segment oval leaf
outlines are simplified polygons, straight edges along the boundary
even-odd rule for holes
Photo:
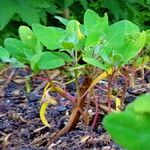
[[[26,26],[20,26],[19,29],[19,34],[21,41],[28,45],[29,47],[34,48],[36,47],[37,41],[36,37],[35,36],[30,28]]]
[[[0,59],[8,59],[10,56],[9,52],[4,48],[0,46]]]
[[[57,68],[61,66],[65,65],[65,64],[64,60],[51,52],[46,52],[44,53],[43,53],[37,63],[39,69],[52,69]]]
[[[41,43],[45,46],[50,50],[54,50],[61,47],[60,42],[61,44],[61,41],[64,36],[64,30],[60,28],[54,27],[46,27],[39,24],[34,24],[32,25],[33,31]]]

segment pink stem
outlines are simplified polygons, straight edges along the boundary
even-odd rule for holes
[[[94,118],[94,120],[92,124],[92,128],[95,129],[93,128],[97,125],[96,124],[98,117],[99,113],[98,115],[98,110],[99,106],[98,105],[98,101],[96,97],[95,101],[96,111]]]
[[[44,81],[50,81],[46,78],[42,77],[35,77],[35,79],[36,79]]]

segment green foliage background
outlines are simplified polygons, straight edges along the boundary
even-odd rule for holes
[[[72,19],[76,19],[80,21],[82,21],[83,15],[85,11],[85,9],[89,8],[93,10],[99,14],[101,16],[103,16],[105,12],[107,12],[109,17],[110,23],[113,23],[120,20],[127,19],[133,22],[138,25],[141,29],[146,29],[150,27],[150,0],[56,0],[11,0],[3,1],[5,0],[0,0],[0,45],[3,45],[3,40],[7,37],[17,37],[17,30],[20,25],[27,25],[31,26],[32,23],[40,23],[44,25],[46,25],[61,26],[59,22],[55,19],[54,20],[54,15],[57,15]]]

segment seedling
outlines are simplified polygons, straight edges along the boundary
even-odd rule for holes
[[[37,24],[32,24],[32,30],[25,26],[21,26],[19,30],[20,40],[9,38],[5,40],[5,47],[10,53],[14,57],[19,61],[24,64],[29,65],[34,72],[44,71],[48,78],[49,82],[44,91],[41,103],[42,104],[40,112],[41,119],[45,125],[50,127],[45,117],[46,108],[49,103],[54,105],[57,101],[54,97],[50,96],[50,92],[56,91],[62,96],[68,99],[72,102],[73,106],[72,112],[69,120],[67,125],[59,132],[54,136],[50,142],[52,142],[60,136],[65,133],[75,128],[81,115],[86,124],[88,124],[88,109],[90,104],[96,105],[96,112],[98,112],[98,102],[96,98],[94,89],[96,84],[101,80],[108,78],[108,106],[107,110],[111,111],[111,98],[116,99],[116,109],[118,110],[120,104],[120,100],[111,93],[112,83],[113,79],[116,75],[120,73],[119,70],[132,59],[138,54],[144,45],[146,37],[145,31],[140,32],[138,27],[130,21],[124,20],[117,22],[109,26],[107,14],[103,17],[99,17],[96,13],[91,10],[86,10],[84,17],[84,23],[80,24],[77,20],[71,20],[69,21],[61,17],[57,17],[66,27],[65,29],[61,28],[53,27],[47,27]],[[49,75],[49,69],[54,69],[63,66],[69,73],[70,71],[74,74],[74,78],[76,85],[76,97],[72,96],[59,85],[56,82],[52,81]],[[79,85],[79,78],[83,77],[83,83]],[[95,116],[94,122],[96,122],[97,114]],[[105,106],[99,108],[106,108]]]
[[[149,58],[150,52],[150,48],[149,44],[150,40],[150,35],[149,30],[146,30],[146,39],[144,47],[139,54],[138,57],[137,57],[132,61],[129,62],[130,66],[129,68],[128,66],[128,69],[130,73],[131,74],[129,78],[131,79],[129,79],[130,81],[130,87],[134,88],[135,86],[135,79],[137,71],[141,71],[141,77],[144,84],[144,76],[145,72],[150,70],[149,64],[150,60],[150,56]]]
[[[86,118],[84,114],[86,114],[83,110],[83,106],[86,101],[86,96],[89,92],[90,96],[94,96],[94,86],[101,80],[110,76],[108,91],[108,106],[111,111],[111,107],[110,98],[112,97],[110,92],[111,84],[114,74],[123,66],[136,55],[140,52],[140,50],[144,45],[146,36],[144,30],[141,34],[137,26],[130,22],[125,20],[114,24],[109,26],[108,21],[107,14],[101,19],[97,14],[90,10],[87,10],[84,17],[84,24],[82,25],[78,22],[74,20],[69,21],[59,18],[59,20],[63,22],[66,26],[66,30],[64,30],[64,36],[60,36],[57,40],[57,45],[55,45],[56,37],[52,38],[48,37],[46,38],[44,33],[48,33],[48,28],[44,27],[37,25],[33,26],[33,30],[39,39],[47,48],[52,50],[58,48],[67,51],[73,59],[72,67],[74,68],[75,78],[77,91],[76,104],[73,110],[69,121],[66,127],[59,132],[51,141],[51,142],[57,138],[64,133],[73,129],[76,125],[81,114],[83,118]],[[78,80],[79,67],[85,81],[79,89]],[[85,68],[80,65],[79,61],[82,58],[86,63]],[[99,69],[105,70],[103,74],[98,75],[99,71],[95,70],[96,67],[101,68]],[[52,47],[49,45],[50,41],[53,41],[55,47]],[[51,29],[51,34],[55,28]],[[116,104],[120,104],[117,99],[117,103]],[[56,35],[59,33],[57,32],[54,34]],[[95,21],[91,21],[92,18]],[[116,106],[118,110],[118,105]],[[89,66],[92,65],[93,67]],[[84,87],[84,89],[81,88]]]

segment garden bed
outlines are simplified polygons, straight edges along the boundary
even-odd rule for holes
[[[14,70],[9,68],[1,77],[0,84],[0,88],[5,88],[1,91],[0,100],[0,149],[15,150],[46,150],[50,138],[59,130],[63,128],[68,120],[71,109],[71,104],[69,101],[54,93],[55,97],[58,101],[58,104],[55,106],[50,105],[47,110],[47,119],[52,127],[50,128],[43,126],[39,115],[40,105],[40,101],[43,89],[46,82],[41,80],[40,78],[34,77],[31,79],[31,83],[32,91],[28,94],[26,93],[25,80],[25,76],[29,74],[27,71],[19,69]],[[62,149],[69,150],[92,149],[99,150],[121,150],[111,139],[102,126],[102,122],[103,118],[106,114],[103,110],[99,110],[99,116],[96,125],[93,130],[91,126],[93,121],[94,111],[95,108],[91,107],[91,118],[89,125],[85,126],[81,119],[74,131],[65,134],[48,146],[50,150],[64,150]],[[145,78],[145,83],[141,84],[141,82],[137,77],[136,87],[135,89],[129,88],[125,96],[125,104],[127,104],[134,100],[136,97],[144,93],[149,93],[150,91],[149,74],[147,74]],[[73,82],[67,85],[66,90],[70,92],[73,96],[75,93],[75,86]],[[96,92],[99,97],[99,101],[104,100],[105,92],[101,89],[97,87]],[[119,86],[123,83],[123,79],[118,79],[117,85]],[[8,79],[13,71],[14,73],[9,81]],[[64,78],[60,79],[59,78],[59,82],[64,82]],[[106,81],[100,85],[98,85],[102,87]]]

